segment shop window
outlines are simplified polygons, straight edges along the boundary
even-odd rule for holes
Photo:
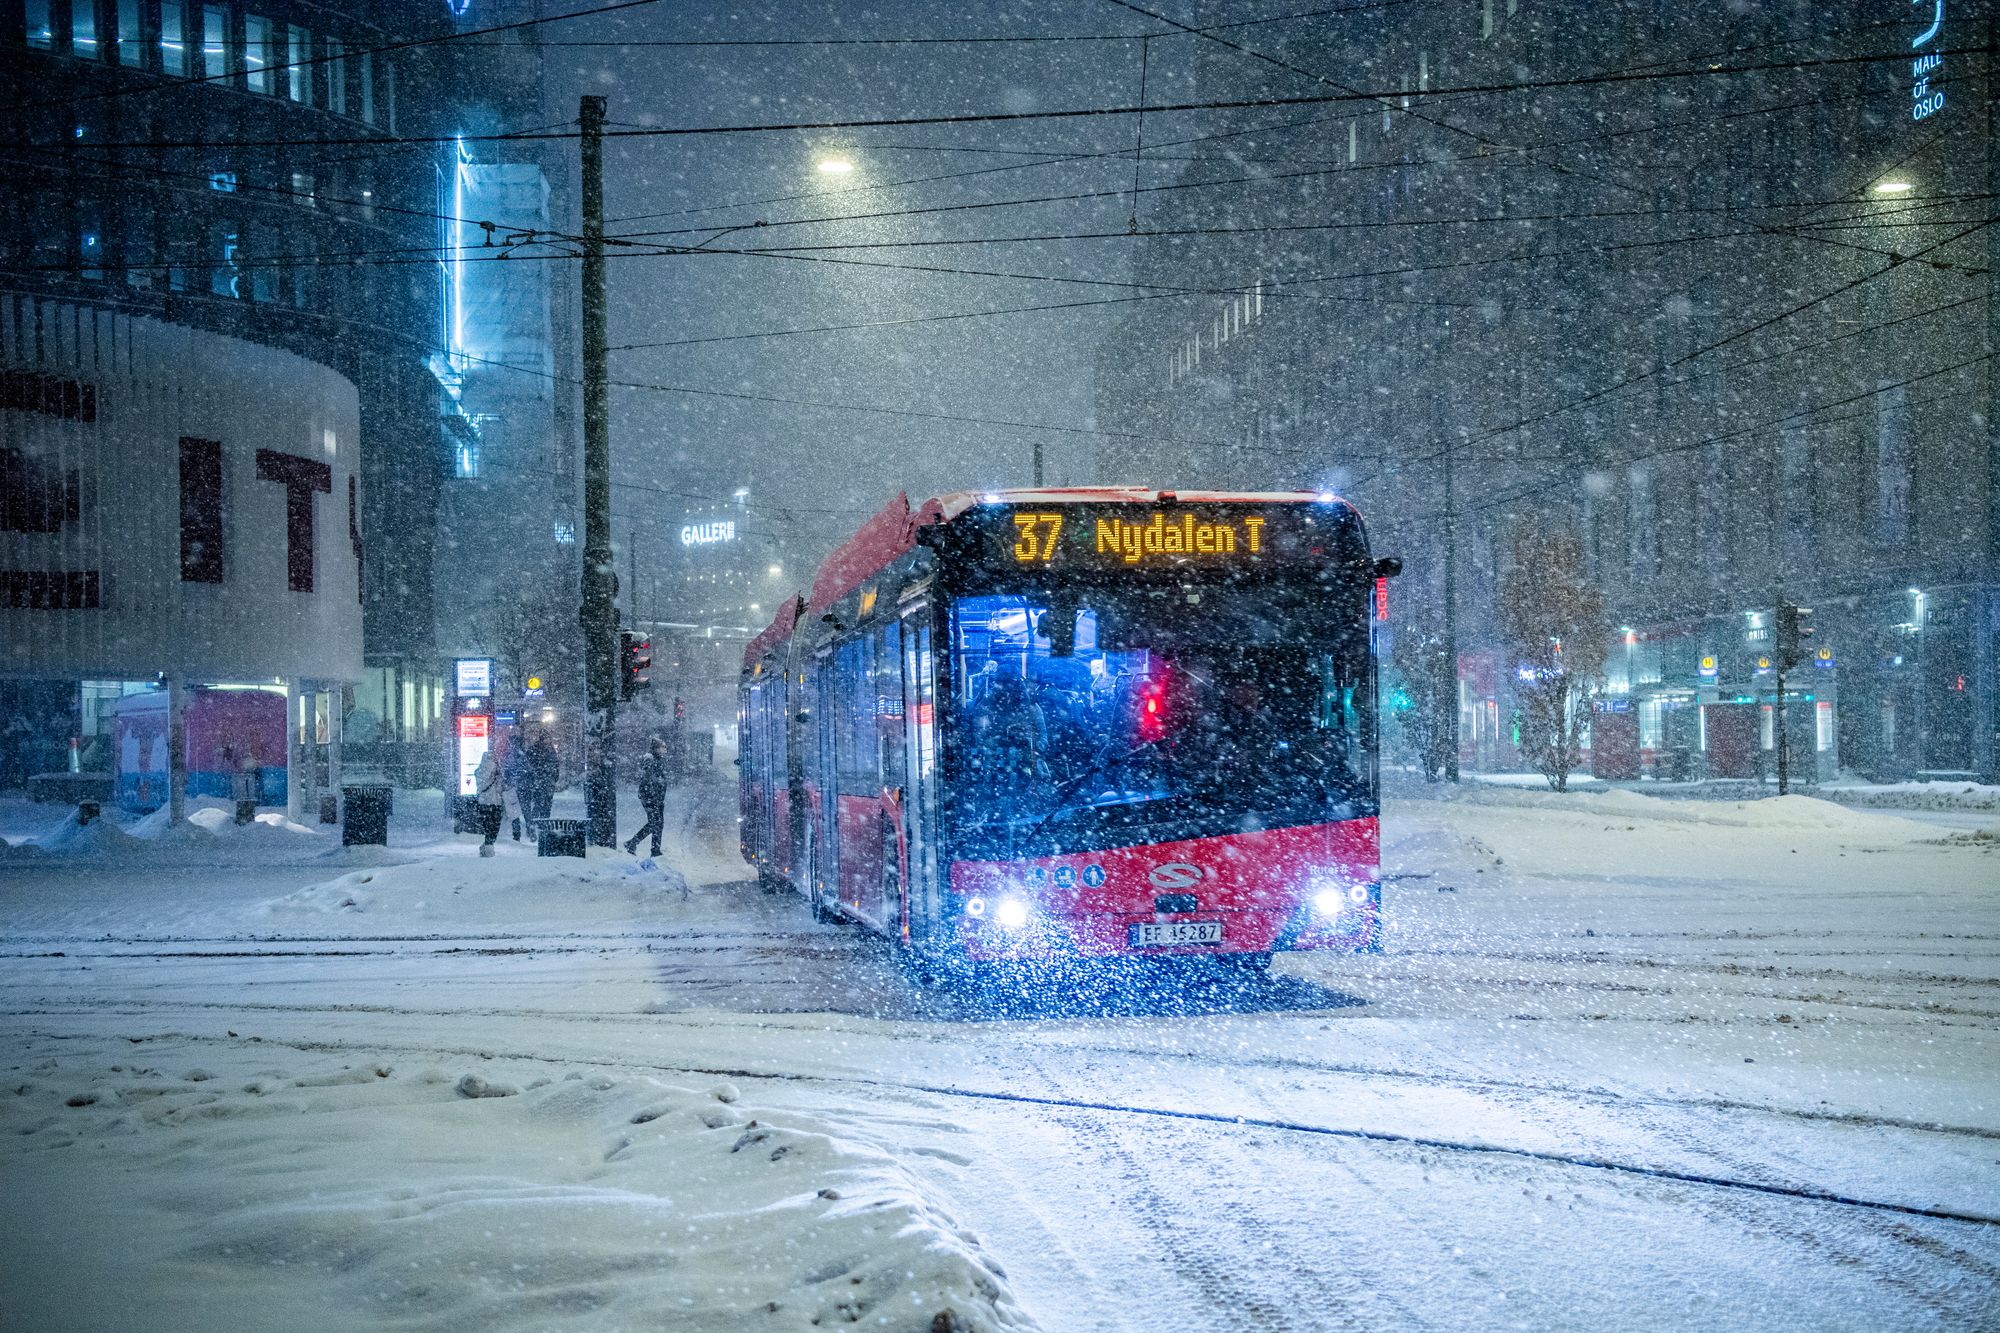
[[[244,19],[244,63],[247,85],[250,91],[267,94],[273,91],[272,66],[278,63],[272,50],[273,28],[271,20],[260,15],[246,15]]]
[[[98,59],[99,53],[94,0],[85,0],[81,3],[71,3],[71,53],[80,59]]]
[[[347,114],[347,86],[345,52],[344,44],[340,40],[329,37],[326,41],[326,61],[324,65],[327,79],[327,102],[326,109],[337,114]]]
[[[307,30],[296,25],[289,25],[286,52],[288,97],[295,102],[310,103],[311,97],[310,35]]]
[[[27,0],[25,8],[25,32],[28,45],[33,49],[52,50],[54,46],[54,33],[51,25],[50,0]]]
[[[1651,471],[1646,465],[1634,465],[1628,472],[1629,528],[1629,554],[1633,575],[1644,580],[1658,573],[1659,555],[1656,500]]]
[[[202,50],[203,65],[201,75],[206,79],[219,80],[229,71],[225,61],[227,49],[227,14],[221,7],[206,5],[203,9]]]
[[[1783,494],[1784,533],[1791,550],[1801,559],[1810,559],[1815,544],[1813,478],[1809,429],[1804,424],[1793,423],[1783,428],[1780,441],[1780,471]]]
[[[153,258],[150,231],[151,219],[135,212],[127,215],[120,263],[128,285],[138,288],[150,288],[155,280],[151,262]]]
[[[144,62],[144,50],[140,25],[139,0],[118,0],[116,11],[118,29],[116,39],[117,60],[120,65],[137,67]]]
[[[364,52],[359,55],[357,76],[359,85],[360,113],[362,120],[374,125],[376,119],[376,111],[374,91],[373,57],[371,53]]]
[[[212,295],[233,298],[240,296],[240,233],[226,224],[216,224],[210,227],[210,247],[209,290]]]
[[[1880,545],[1901,546],[1909,537],[1909,508],[1911,473],[1909,426],[1905,389],[1901,384],[1884,385],[1877,395],[1877,447],[1876,470],[1877,509],[1876,537]]]
[[[183,35],[183,8],[178,0],[165,0],[161,7],[159,42],[160,61],[163,72],[171,75],[184,76],[189,72],[188,54]]]
[[[1699,456],[1699,475],[1697,495],[1699,510],[1698,540],[1701,567],[1711,583],[1720,584],[1727,578],[1731,533],[1729,521],[1730,497],[1727,468],[1722,445],[1711,441],[1702,447]]]
[[[80,228],[78,238],[78,251],[81,264],[81,277],[99,281],[104,277],[103,264],[106,246],[103,230],[93,220],[86,220]]]
[[[316,207],[315,186],[315,178],[312,173],[295,171],[290,174],[290,190],[294,202],[306,207]]]

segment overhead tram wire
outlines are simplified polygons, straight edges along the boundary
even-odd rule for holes
[[[1337,89],[1347,87],[1324,75],[1211,34],[1200,34],[1210,41],[1260,61]],[[1523,157],[1541,169],[1636,195],[1648,193],[1642,187],[1559,163],[1544,162],[1531,153]],[[1412,107],[1407,89],[1402,98],[1402,113],[1449,132],[1464,135],[1484,145],[1500,146],[1483,135]],[[1562,81],[1565,87],[1585,82],[1618,82],[1656,77],[1662,73],[1657,65],[1651,68],[1615,70],[1577,80]],[[1110,0],[1121,7],[1193,33],[1187,25],[1126,0]],[[1837,57],[1824,60],[1793,62],[1767,68],[1795,71],[1810,65],[1855,63],[1872,57]],[[1715,62],[1709,62],[1708,73],[1739,72],[1745,67],[1735,66],[1726,71]],[[1395,110],[1395,102],[1388,96],[1377,99],[1387,112]],[[1897,52],[1896,60],[1908,58],[1906,52]],[[1544,86],[1556,86],[1552,80]],[[1840,242],[1824,241],[1835,246]]]
[[[313,206],[332,205],[359,210],[364,209],[429,220],[491,228],[511,236],[531,235],[551,237],[580,244],[581,237],[542,229],[506,226],[488,219],[470,218],[396,205],[373,199],[355,199],[240,180],[234,184],[233,193],[277,196],[282,199],[305,200]],[[175,192],[205,195],[213,191],[212,176],[200,172],[175,170],[146,163],[97,158],[79,158],[64,152],[64,156],[110,170],[112,174],[84,177],[91,180],[117,181],[120,173],[132,173],[200,183],[181,188]],[[0,145],[0,152],[21,151],[54,155],[62,150],[38,146]],[[70,172],[72,162],[50,163],[23,163],[28,169]]]
[[[1989,298],[1980,293],[1847,330],[1829,337],[1797,343],[1769,352],[1699,371],[1663,382],[1661,389],[1674,389],[1703,380],[1805,355],[1849,341],[1981,303]],[[1504,463],[1527,461],[1561,462],[1566,460],[1553,457],[1531,460],[1496,452],[1470,455],[1455,454],[1464,461]],[[1382,474],[1370,473],[1370,479]]]
[[[833,264],[935,274],[1156,291],[1161,290],[1225,296],[1241,295],[1252,289],[1246,284],[1180,288],[1135,281],[860,259],[806,252],[812,247],[705,248],[646,245],[613,248],[607,259],[649,259],[683,257],[738,257]],[[1273,278],[1263,286],[1267,299],[1339,299],[1318,293],[1289,292],[1284,288],[1520,263],[1533,263],[1679,245],[1773,236],[1769,231],[1753,228],[1612,243],[1594,242],[1563,250],[1538,250],[1502,255],[1335,273]],[[268,256],[253,260],[161,261],[139,264],[109,264],[104,267],[140,271],[184,267],[206,270],[223,267],[245,270],[282,264],[307,264],[323,267],[435,264],[452,247],[426,246],[328,255]],[[484,247],[457,247],[462,262],[543,262],[575,260],[571,253],[527,255],[483,254]],[[6,272],[66,272],[78,267],[74,260],[34,265],[3,266]],[[1960,266],[1962,272],[1977,274],[1987,270]],[[534,243],[556,245],[561,237]]]
[[[1414,101],[1436,101],[1501,93],[1531,93],[1558,89],[1778,71],[1799,71],[1810,67],[1902,62],[1908,58],[1904,52],[1752,66],[1629,74],[1605,74],[1559,79],[1414,90],[1366,90],[1318,95],[1225,99],[1140,106],[1089,107],[1036,111],[960,113],[938,115],[679,127],[640,127],[605,131],[605,138],[669,138],[743,134],[1086,119],[1146,114],[1381,102],[1409,97]],[[527,141],[567,140],[579,137],[580,130],[557,133],[495,135],[481,134],[347,138],[199,140],[151,140],[99,142],[96,147],[126,150],[165,150],[358,145],[471,143],[502,140]],[[1938,53],[1947,56],[1986,54],[2000,48],[1971,46]],[[1511,145],[1495,143],[1496,149],[1511,150]],[[1477,139],[1470,131],[1446,127]]]
[[[1710,205],[1655,209],[1613,210],[1593,213],[1500,215],[1461,218],[1394,220],[1361,223],[1301,224],[1289,229],[1363,229],[1520,222],[1607,220],[1692,213],[1757,213],[1775,209],[1832,207],[1851,202],[1847,198],[1752,205]],[[1062,195],[944,205],[870,213],[754,222],[730,230],[829,224],[1125,197],[1129,189],[1117,189]],[[490,220],[459,217],[378,202],[344,199],[274,186],[240,182],[239,191],[296,198],[480,226],[489,225]],[[1141,194],[1336,175],[1353,168],[1332,168],[1321,171],[1285,173],[1143,187]],[[141,163],[88,158],[88,163],[109,169],[206,181],[200,173],[174,171]],[[580,238],[552,230],[490,224],[525,243],[550,239],[576,244]],[[712,228],[687,228],[631,233],[606,239],[615,243],[666,236],[687,235]],[[1945,196],[1919,196],[1898,201],[1906,205],[1972,201],[1994,197],[1988,193]],[[977,243],[1014,238],[969,238],[902,243],[912,245]],[[1775,222],[1762,225],[1775,234],[1792,234],[1804,228]],[[71,156],[65,151],[35,145],[23,151]],[[1029,239],[1102,239],[1104,233]],[[1129,233],[1125,235],[1166,235],[1183,233]],[[1870,253],[1883,253],[1863,247],[1851,247]],[[1875,221],[1855,225],[1883,225]]]
[[[542,46],[651,49],[655,48],[808,47],[934,45],[1105,43],[1137,41],[1164,34],[1121,33],[1113,34],[1066,34],[1018,36],[972,35],[934,37],[820,38],[759,39],[755,38],[711,39],[645,39],[629,41],[592,41],[557,39],[538,43]],[[1375,12],[1402,7],[1422,0],[1370,0],[1364,3],[1212,25],[1202,31],[1221,31],[1246,27],[1265,26],[1311,18]]]
[[[1859,392],[1846,397],[1792,410],[1782,415],[1717,434],[1608,459],[1610,466],[1625,466],[1709,446],[1756,433],[1841,407],[1981,365],[2000,357],[2000,351],[1990,351],[1959,362]],[[1574,480],[1573,470],[1528,485],[1477,504],[1454,506],[1457,513],[1478,512],[1517,502]],[[1443,509],[1385,521],[1385,525],[1419,522],[1444,517]]]
[[[1499,214],[1445,218],[1387,219],[1330,223],[1274,224],[1264,228],[1224,228],[1230,232],[1265,230],[1387,230],[1438,226],[1612,220],[1703,214],[1741,214],[1790,209],[1823,209],[1853,202],[1845,197],[1748,205],[1694,204],[1661,207],[1539,214]],[[1129,187],[1069,194],[927,206],[870,213],[756,221],[729,229],[768,231],[780,227],[817,226],[999,209],[1127,198],[1135,192]],[[1141,194],[1308,179],[1341,174],[1341,167],[1321,170],[1140,187]],[[630,242],[714,231],[713,226],[622,233],[606,241]],[[1996,192],[1906,197],[1901,202],[1957,203],[2000,197]],[[1099,239],[1096,233],[1078,235],[1036,239]],[[1179,232],[1127,232],[1131,235],[1170,235]],[[948,239],[913,242],[909,244],[949,244]]]
[[[1485,432],[1471,439],[1449,443],[1428,453],[1397,462],[1398,469],[1433,461],[1446,451],[1481,444],[1555,418],[1649,380],[1669,370],[1775,326],[1893,272],[1906,271],[1906,267],[1926,254],[1962,240],[2000,220],[1998,214],[1961,230],[1906,257],[1844,283],[1679,356],[1661,362],[1648,369],[1583,396]],[[1362,480],[1371,480],[1381,475],[1380,469]]]
[[[531,28],[655,4],[659,0],[619,0],[613,3],[571,13],[543,16],[462,32],[403,41],[328,55],[263,65],[263,71],[271,75],[357,57],[383,55],[459,41],[471,37]],[[70,106],[195,87],[234,79],[241,71],[229,70],[196,78],[167,76],[151,84],[123,87],[69,97],[0,107],[0,113],[16,113]]]
[[[1205,39],[1247,56],[1335,88],[1348,87],[1321,74],[1208,33],[1200,33]],[[1561,164],[1538,160],[1531,154],[1525,158],[1544,170],[1633,194],[1648,193],[1641,187]],[[1657,65],[1649,69],[1625,69],[1563,81],[1544,81],[1541,87],[1576,86],[1583,84],[1633,81],[1663,76]],[[1483,135],[1412,107],[1408,90],[1403,90],[1402,113],[1449,132],[1467,136],[1484,145],[1499,146]],[[1819,60],[1790,62],[1765,68],[1794,72],[1809,66],[1859,63],[1880,58],[1876,57],[1836,57]],[[1113,4],[1195,34],[1195,30],[1169,17],[1126,0],[1110,0]],[[1710,61],[1708,74],[1742,72],[1747,67],[1735,66],[1725,68]],[[1391,94],[1377,99],[1387,112],[1397,109]],[[1685,77],[1687,73],[1668,71],[1664,77]],[[1898,52],[1894,60],[1908,59],[1907,52]],[[1837,241],[1821,241],[1825,244],[1840,245]],[[1442,90],[1447,97],[1455,90]]]

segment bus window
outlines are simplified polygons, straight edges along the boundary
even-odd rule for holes
[[[952,652],[955,823],[975,855],[1032,855],[1128,842],[1136,828],[1154,840],[1372,814],[1373,691],[1365,632],[1350,631],[1311,589],[1231,590],[1227,596],[1155,587],[1065,595],[1055,607],[1047,597],[1002,594],[961,598],[953,609]]]

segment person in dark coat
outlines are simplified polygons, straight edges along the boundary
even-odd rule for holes
[[[560,758],[558,750],[545,731],[538,731],[523,757],[523,776],[520,799],[524,817],[531,828],[539,821],[549,817],[560,774]]]
[[[650,741],[646,757],[640,761],[638,795],[648,822],[624,845],[628,854],[636,854],[636,847],[640,840],[650,834],[651,842],[650,856],[661,856],[661,839],[664,822],[664,803],[668,785],[668,778],[664,742],[656,736]]]

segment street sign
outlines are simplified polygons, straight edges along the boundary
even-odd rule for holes
[[[492,694],[492,659],[463,658],[455,660],[455,693],[459,696],[485,696]]]

